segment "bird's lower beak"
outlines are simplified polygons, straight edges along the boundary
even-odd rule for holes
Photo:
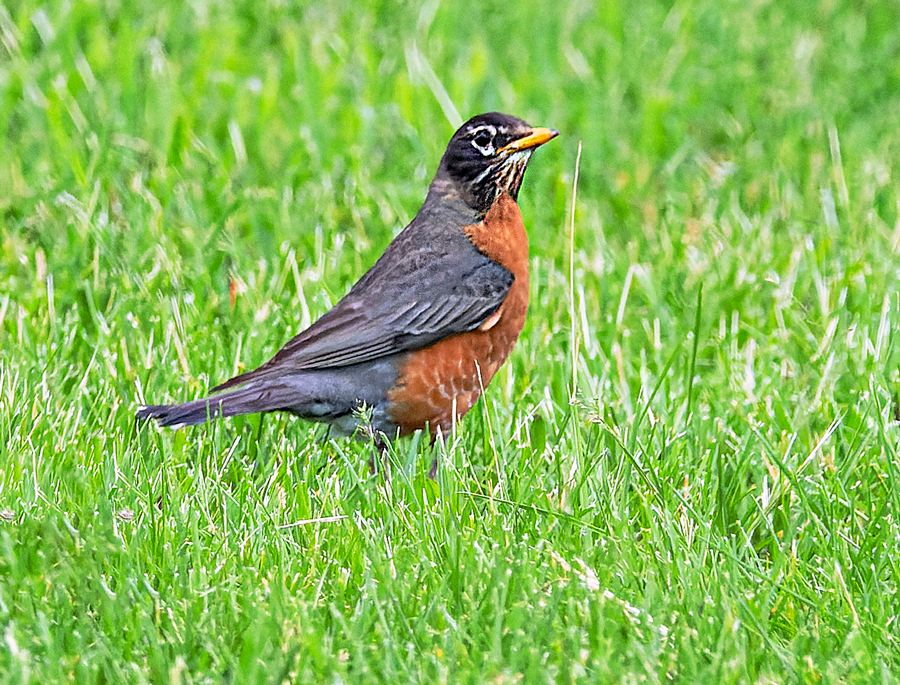
[[[559,135],[559,131],[547,128],[534,128],[528,135],[513,141],[499,150],[498,152],[504,153],[513,152],[535,148],[545,143]]]

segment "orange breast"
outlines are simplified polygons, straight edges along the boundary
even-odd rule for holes
[[[516,278],[499,309],[476,330],[453,335],[421,350],[411,353],[400,372],[397,386],[389,392],[390,405],[388,413],[403,435],[428,426],[434,434],[439,427],[444,435],[475,403],[510,353],[523,328],[528,306],[528,241],[518,206],[512,198],[503,194],[481,222],[464,228],[467,234],[480,251],[512,272]]]

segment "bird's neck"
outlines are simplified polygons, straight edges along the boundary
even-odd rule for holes
[[[465,197],[458,186],[448,177],[439,175],[434,178],[431,184],[423,207],[430,207],[444,211],[448,210],[458,215],[469,223],[483,219],[484,213],[480,213],[471,206],[471,200]]]
[[[433,178],[428,191],[427,200],[444,202],[456,200],[463,200],[462,196],[458,187],[449,176],[439,173]]]
[[[453,180],[449,173],[441,167],[430,185],[426,202],[430,201],[447,206],[455,206],[459,209],[471,213],[474,219],[479,221],[483,219],[490,207],[494,198],[485,198],[477,197],[472,192],[470,187]]]

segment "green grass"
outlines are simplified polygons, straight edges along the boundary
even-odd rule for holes
[[[294,7],[287,3],[40,3],[25,0],[0,7],[0,681],[13,683],[488,682],[899,682],[900,666],[898,392],[900,388],[900,8],[888,2],[694,2],[446,3],[347,2]],[[369,444],[327,438],[321,428],[282,416],[244,417],[176,432],[135,427],[133,413],[142,401],[186,400],[270,355],[344,293],[415,213],[453,127],[452,105],[462,117],[497,108],[563,132],[533,158],[520,199],[532,243],[532,304],[525,332],[509,362],[445,447],[438,482],[426,480],[432,456],[422,437],[397,442],[381,474],[368,474]],[[578,142],[583,142],[570,262],[571,208]]]

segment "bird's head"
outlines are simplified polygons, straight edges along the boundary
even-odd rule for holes
[[[505,114],[493,112],[475,116],[460,127],[452,137],[438,169],[433,186],[440,186],[453,191],[461,197],[471,209],[483,216],[501,193],[505,192],[516,199],[529,160],[535,149],[558,135],[558,130],[543,128],[535,128],[520,119]]]

